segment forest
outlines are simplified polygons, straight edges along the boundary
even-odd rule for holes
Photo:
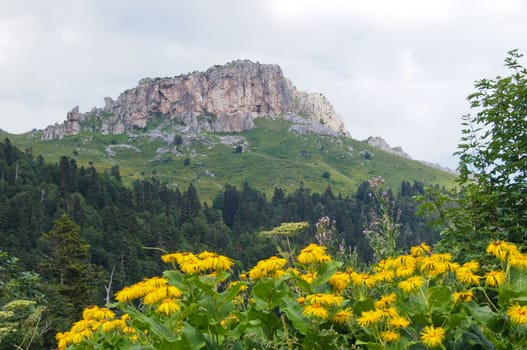
[[[103,303],[108,292],[110,296],[124,286],[161,271],[163,266],[160,257],[164,251],[191,251],[210,250],[230,255],[237,263],[237,270],[242,271],[261,259],[276,253],[276,243],[273,238],[258,234],[286,222],[307,222],[311,227],[295,237],[297,246],[314,241],[315,224],[320,218],[327,217],[334,221],[335,229],[333,240],[344,249],[356,252],[361,261],[368,262],[374,257],[365,235],[365,230],[377,217],[379,203],[372,195],[370,184],[365,181],[353,195],[334,194],[329,187],[322,193],[315,193],[301,185],[293,194],[276,187],[270,199],[246,183],[240,189],[228,184],[212,203],[202,203],[192,183],[182,192],[154,179],[135,181],[131,189],[122,184],[118,166],[113,167],[110,172],[99,172],[93,167],[78,167],[74,159],[63,156],[58,164],[46,163],[42,156],[33,157],[31,153],[19,150],[7,139],[0,143],[0,230],[2,237],[0,248],[5,255],[3,283],[11,283],[29,273],[38,284],[26,282],[36,290],[28,290],[29,296],[38,292],[47,308],[43,317],[48,317],[51,335],[76,319],[87,305]],[[387,187],[382,194],[390,207],[389,212],[402,228],[397,247],[405,249],[422,241],[433,243],[438,239],[438,231],[427,226],[426,220],[416,215],[417,204],[412,197],[425,193],[422,184],[403,181],[395,193]],[[12,261],[16,261],[16,271],[7,273],[13,268]],[[3,295],[2,302],[10,299],[11,295]],[[104,289],[111,282],[110,290]]]

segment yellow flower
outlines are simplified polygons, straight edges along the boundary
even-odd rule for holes
[[[527,306],[522,306],[518,304],[513,304],[515,305],[512,305],[508,308],[507,313],[510,318],[511,322],[518,325],[522,325],[527,324]]]
[[[182,293],[177,287],[173,286],[167,286],[165,287],[158,288],[149,293],[144,297],[143,302],[148,305],[151,305],[159,302],[165,299],[173,298],[177,298],[181,297]]]
[[[118,327],[115,326],[117,325],[116,323],[112,321],[113,322],[107,322],[103,323],[102,327],[102,331],[105,332],[109,332],[114,330]]]
[[[390,308],[381,308],[376,310],[376,311],[380,316],[382,318],[387,318],[389,319],[394,317],[399,316],[396,308],[392,307],[388,307]]]
[[[420,288],[424,283],[424,278],[421,276],[414,276],[402,281],[398,284],[401,289],[406,292],[411,292],[415,290]]]
[[[446,272],[448,268],[447,264],[438,260],[434,259],[430,257],[426,257],[421,264],[420,269],[421,272],[427,275],[431,275],[436,276],[442,274]]]
[[[381,297],[374,305],[376,309],[379,309],[384,308],[388,306],[393,305],[394,302],[395,304],[396,298],[396,294],[394,293],[390,293],[392,294],[381,296]]]
[[[485,281],[488,286],[494,287],[498,287],[505,281],[506,277],[506,276],[505,272],[501,271],[496,271],[495,270],[488,272],[485,276]]]
[[[508,261],[511,266],[516,267],[522,269],[526,269],[527,271],[527,255],[522,254],[520,253],[510,254]]]
[[[375,323],[380,320],[382,316],[375,310],[371,310],[373,311],[364,311],[361,313],[361,317],[357,320],[360,326],[365,327],[367,327]]]
[[[397,332],[393,331],[384,331],[382,332],[381,333],[381,339],[385,342],[387,343],[396,342],[399,340],[400,336],[401,335]]]
[[[106,321],[113,320],[115,317],[115,313],[107,308],[103,308],[100,308],[94,312],[93,317],[95,320],[100,321]]]
[[[230,269],[233,265],[233,261],[229,258],[225,256],[217,254],[212,252],[205,251],[198,255],[198,258],[202,259],[201,263],[201,267],[202,271],[206,271],[210,270],[217,271],[226,271]]]
[[[473,296],[473,292],[471,291],[466,291],[462,292],[455,292],[453,295],[454,303],[465,302],[469,302],[472,300]]]
[[[309,284],[313,283],[313,281],[316,277],[317,276],[316,272],[314,273],[307,273],[300,276],[301,279],[305,281]]]
[[[242,292],[246,291],[248,287],[247,286],[246,284],[242,284],[242,282],[238,281],[234,281],[229,283],[228,288],[229,289],[236,287],[239,285],[240,287],[239,291]]]
[[[168,280],[164,277],[152,277],[152,278],[144,280],[144,282],[148,285],[154,287],[152,288],[157,288],[162,287],[168,285]]]
[[[373,287],[377,282],[376,278],[373,276],[366,273],[360,273],[352,272],[350,277],[352,281],[355,286],[365,286],[369,288]]]
[[[311,316],[324,319],[328,317],[328,310],[321,305],[319,304],[306,305],[303,311],[303,315],[307,317]]]
[[[437,253],[431,255],[430,258],[431,259],[435,261],[444,262],[450,262],[452,259],[452,255],[448,253]]]
[[[428,255],[432,248],[425,243],[423,241],[419,246],[415,246],[410,249],[410,254],[415,257]]]
[[[156,310],[157,312],[166,314],[167,316],[172,314],[180,310],[180,306],[175,300],[171,299],[165,299],[157,308]]]
[[[441,327],[426,326],[421,332],[421,339],[424,344],[430,347],[435,347],[442,344],[445,338],[445,330]]]
[[[447,262],[447,268],[449,272],[455,273],[460,267],[459,263],[455,262]]]
[[[98,312],[99,307],[97,306],[91,306],[86,308],[85,308],[82,314],[84,320],[89,320],[94,319],[94,315],[97,310]]]
[[[236,324],[239,320],[237,316],[233,314],[231,314],[226,317],[226,318],[221,321],[220,320],[220,325],[224,328],[230,328]]]
[[[67,347],[70,341],[69,342],[69,337],[70,333],[68,332],[63,332],[65,333],[59,332],[56,335],[57,344],[58,350],[66,350]]]
[[[173,253],[164,255],[160,258],[162,258],[163,262],[167,263],[172,262],[172,263],[176,262],[183,273],[188,274],[194,274],[200,272],[200,266],[201,260],[196,256],[192,253],[188,252],[179,252],[177,253]]]
[[[297,297],[297,302],[301,305],[303,305],[305,302],[305,297],[299,297],[298,299]]]
[[[256,266],[252,268],[249,272],[249,277],[252,279],[257,279],[265,277],[275,277],[277,271],[283,268],[287,264],[287,260],[283,258],[279,258],[275,256],[259,261]]]
[[[401,265],[396,271],[396,275],[397,277],[401,277],[403,278],[408,277],[414,274],[415,270],[415,265]]]
[[[389,325],[396,328],[404,328],[409,326],[410,322],[408,319],[402,316],[393,316],[389,321]]]
[[[309,303],[312,304],[319,304],[328,307],[335,306],[339,306],[343,303],[343,298],[344,297],[331,294],[328,294],[319,293],[315,294],[309,295],[306,298]]]
[[[465,268],[474,273],[479,269],[479,262],[478,262],[474,260],[471,261],[466,263],[462,265],[462,268]]]
[[[122,302],[130,301],[141,298],[155,289],[155,286],[148,282],[148,280],[144,280],[128,287],[123,288],[121,291],[117,292],[115,296],[117,301]]]
[[[330,261],[331,257],[325,253],[326,247],[322,246],[312,243],[305,248],[301,250],[301,251],[297,258],[298,262],[302,264],[310,264],[316,262],[321,262]]]
[[[339,293],[343,291],[349,284],[351,282],[350,277],[348,273],[344,272],[337,271],[329,280],[329,283],[337,293]]]
[[[487,253],[492,255],[503,261],[505,261],[507,255],[509,251],[509,246],[507,242],[501,241],[493,241],[487,246],[486,251]]]
[[[346,309],[339,311],[332,319],[333,322],[340,325],[343,325],[350,320],[352,315],[352,311],[350,308],[346,308]]]
[[[467,284],[479,285],[480,276],[478,276],[471,271],[469,267],[465,267],[466,264],[461,267],[457,269],[455,273],[456,277],[456,279],[462,283]]]
[[[387,270],[385,271],[381,271],[377,272],[374,276],[374,279],[379,282],[392,282],[395,277],[395,273],[396,272]]]

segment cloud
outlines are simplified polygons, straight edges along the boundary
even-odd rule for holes
[[[240,58],[280,65],[286,75],[302,90],[322,92],[336,106],[353,138],[364,139],[372,135],[382,136],[393,146],[399,145],[414,158],[436,162],[455,167],[456,160],[451,156],[459,140],[460,116],[469,112],[465,97],[471,92],[474,80],[504,73],[503,60],[507,51],[516,47],[526,53],[527,25],[523,18],[527,10],[527,3],[520,1],[421,1],[413,0],[389,1],[315,0],[199,1],[191,2],[160,0],[151,1],[95,0],[40,2],[20,0],[0,3],[0,128],[13,132],[21,132],[63,121],[68,110],[78,104],[83,112],[101,104],[105,96],[116,98],[119,93],[136,85],[138,80],[145,77],[168,76],[199,70]]]

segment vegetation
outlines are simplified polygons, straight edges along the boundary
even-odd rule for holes
[[[350,138],[310,134],[302,135],[289,132],[290,123],[278,118],[274,120],[259,119],[255,122],[257,128],[237,133],[204,133],[197,137],[189,137],[181,134],[176,125],[167,123],[149,127],[149,131],[140,130],[121,135],[103,135],[92,132],[83,132],[79,135],[66,137],[60,140],[41,141],[38,133],[15,135],[4,134],[1,139],[9,138],[14,145],[36,156],[44,154],[48,162],[58,162],[65,155],[74,159],[78,165],[86,168],[92,165],[99,171],[108,171],[118,164],[124,184],[131,186],[135,180],[150,180],[152,176],[161,183],[167,183],[172,190],[177,187],[182,191],[192,182],[204,200],[211,202],[227,182],[239,188],[246,182],[271,198],[275,186],[291,192],[302,185],[321,194],[329,185],[335,193],[352,194],[360,184],[374,176],[382,176],[390,188],[398,188],[402,181],[419,182],[429,186],[437,184],[447,187],[454,187],[455,175],[391,154]],[[366,158],[361,155],[365,149],[370,156]],[[229,143],[223,138],[239,140]],[[323,174],[331,175],[321,182]]]
[[[131,349],[267,349],[336,349],[362,347],[373,349],[426,349],[442,347],[452,349],[522,349],[526,347],[527,306],[523,306],[527,285],[527,255],[520,253],[515,245],[498,240],[486,247],[498,268],[492,271],[473,260],[462,265],[454,261],[449,253],[433,253],[425,243],[412,248],[411,253],[388,258],[362,271],[357,271],[328,255],[324,246],[311,244],[301,250],[293,261],[275,256],[260,261],[252,268],[233,280],[230,272],[234,263],[228,257],[207,251],[194,255],[188,251],[162,255],[163,262],[173,265],[161,275],[149,278],[125,288],[116,294],[117,303],[108,305],[111,309],[91,306],[84,311],[82,320],[75,322],[69,331],[57,334],[59,349],[103,349],[108,348]]]
[[[130,140],[124,134],[96,140],[103,145],[77,151],[79,159],[84,151],[108,166],[98,170],[94,164],[63,156],[48,164],[29,147],[22,152],[7,139],[0,146],[0,320],[0,349],[39,349],[57,346],[61,349],[247,349],[331,349],[354,348],[383,349],[524,349],[527,345],[527,255],[523,250],[527,228],[526,185],[526,158],[527,70],[518,63],[521,55],[512,50],[505,62],[512,75],[476,82],[477,92],[468,97],[476,116],[466,115],[460,150],[459,190],[432,185],[425,190],[422,182],[403,180],[392,185],[402,171],[385,183],[376,170],[389,169],[391,155],[353,144],[354,140],[334,139],[310,135],[299,140],[288,134],[284,120],[261,120],[263,127],[242,133],[250,146],[237,155],[231,145],[169,141],[182,155],[176,160],[164,155],[153,160],[152,177],[130,176],[130,170],[115,158],[133,160],[132,154],[154,152],[164,147],[162,141],[120,147]],[[217,160],[198,156],[206,147],[221,160],[213,171],[234,181],[211,194],[212,182],[203,183],[197,178],[181,176],[188,182],[184,191],[158,180],[174,163],[189,159],[188,165],[175,168],[187,175]],[[277,178],[284,176],[297,187],[267,186],[264,177],[274,171]],[[343,176],[356,161],[365,166],[352,168],[358,179],[373,171],[368,182]],[[421,211],[432,215],[429,219],[416,217],[416,196],[422,201]],[[355,180],[358,186],[355,191],[335,194],[335,188],[347,188]],[[106,162],[107,146],[116,152],[112,162]],[[440,242],[437,231],[426,227],[430,221],[441,230]],[[310,170],[288,176],[290,168]],[[66,138],[59,148],[81,138]],[[347,149],[348,162],[342,162],[342,149]],[[208,191],[207,202],[199,199],[202,191]],[[244,163],[250,170],[246,175],[239,170]]]
[[[227,183],[211,204],[201,201],[196,188],[191,183],[183,193],[155,179],[134,181],[131,188],[122,182],[123,176],[119,165],[101,173],[92,165],[79,167],[73,158],[61,157],[57,164],[46,163],[41,155],[35,159],[29,151],[22,152],[7,139],[0,146],[0,230],[2,237],[0,248],[12,256],[16,256],[22,269],[34,272],[42,284],[42,306],[46,311],[42,316],[46,326],[33,343],[33,348],[40,344],[45,348],[52,347],[54,332],[64,330],[74,320],[78,318],[86,305],[99,304],[111,298],[115,291],[148,275],[157,274],[162,271],[159,248],[170,250],[211,250],[231,255],[239,268],[247,267],[261,259],[276,252],[277,235],[259,235],[260,230],[270,230],[282,221],[304,221],[313,227],[291,239],[291,247],[308,243],[315,230],[314,225],[320,217],[328,216],[336,220],[334,238],[346,249],[356,249],[360,260],[368,261],[374,257],[362,231],[379,205],[369,195],[371,189],[368,182],[364,182],[353,196],[336,195],[329,186],[323,193],[316,193],[303,186],[290,193],[278,187],[270,198],[246,183],[240,189]],[[404,181],[400,191],[394,193],[390,190],[385,192],[405,215],[402,219],[404,230],[396,244],[402,249],[425,239],[432,243],[437,237],[436,231],[424,228],[427,221],[415,217],[416,205],[411,196],[424,193],[423,184]]]
[[[490,240],[506,240],[523,245],[527,242],[527,120],[526,115],[527,95],[527,70],[517,62],[523,56],[513,49],[505,60],[505,65],[511,72],[510,76],[479,80],[475,85],[477,91],[468,97],[471,106],[477,114],[463,116],[463,136],[458,153],[460,157],[460,175],[458,180],[461,186],[461,190],[453,190],[448,193],[432,190],[428,192],[428,200],[423,210],[436,214],[438,227],[443,228],[441,245],[446,249],[465,259],[470,259],[478,255],[476,252],[481,251]]]

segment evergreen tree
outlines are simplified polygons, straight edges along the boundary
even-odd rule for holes
[[[56,220],[52,229],[40,237],[39,241],[43,255],[40,265],[40,270],[46,283],[44,290],[49,299],[50,309],[54,323],[55,330],[65,329],[66,325],[74,319],[78,318],[84,307],[98,301],[96,297],[99,290],[96,268],[91,263],[91,258],[88,245],[79,236],[80,227],[76,224],[67,215],[63,215]]]

